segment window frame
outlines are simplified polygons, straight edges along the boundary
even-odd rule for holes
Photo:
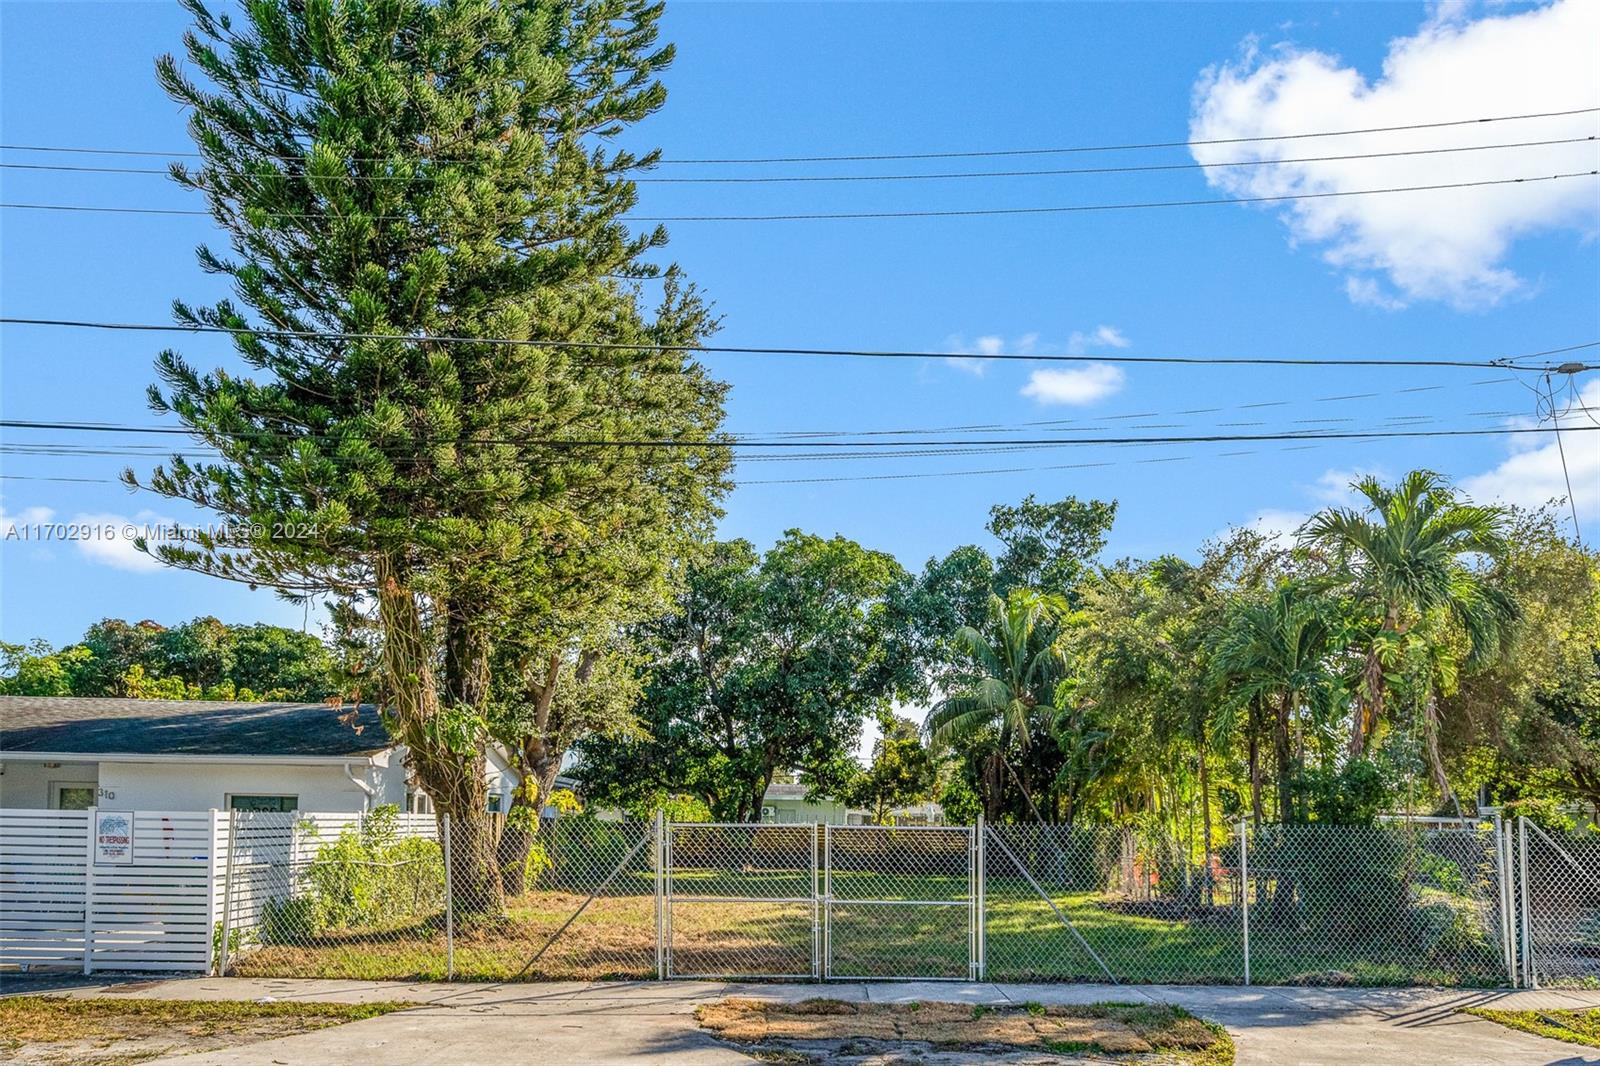
[[[86,810],[98,806],[98,783],[94,781],[70,780],[50,780],[48,784],[49,793],[48,798],[51,810]],[[90,801],[87,807],[83,808],[62,807],[60,794],[63,789],[88,789],[90,796]]]
[[[298,794],[250,793],[229,793],[224,796],[224,809],[231,811],[237,810],[256,813],[291,813],[300,809]],[[264,800],[291,801],[289,807],[279,806],[269,808],[249,806],[245,807],[235,806],[236,800]]]

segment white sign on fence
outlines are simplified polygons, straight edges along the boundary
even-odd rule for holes
[[[95,814],[94,835],[94,863],[99,864],[130,864],[133,858],[133,812],[97,810]]]

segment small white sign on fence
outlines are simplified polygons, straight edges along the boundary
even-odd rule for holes
[[[94,863],[99,864],[131,864],[133,857],[133,812],[96,810],[94,825]]]

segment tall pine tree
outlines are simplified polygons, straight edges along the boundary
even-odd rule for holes
[[[612,146],[617,135],[661,106],[672,47],[658,44],[659,4],[627,0],[245,0],[242,20],[182,0],[195,22],[184,38],[185,67],[168,55],[157,63],[161,86],[188,110],[200,164],[172,168],[175,179],[204,196],[233,253],[199,249],[201,268],[229,279],[234,297],[206,307],[174,304],[179,322],[229,327],[246,370],[202,373],[174,350],[161,353],[151,406],[175,415],[221,458],[202,462],[175,455],[146,485],[250,526],[250,532],[155,548],[168,563],[298,596],[326,595],[374,613],[382,643],[381,698],[418,781],[453,823],[452,881],[458,906],[491,914],[502,906],[483,782],[492,660],[500,634],[527,630],[529,614],[562,611],[585,587],[570,563],[627,526],[649,525],[664,543],[704,525],[726,487],[727,451],[719,446],[723,390],[693,359],[655,346],[695,346],[714,326],[697,293],[668,269],[658,306],[642,308],[648,254],[666,241],[662,229],[633,233],[621,217],[636,202],[631,174],[655,161]],[[697,447],[620,447],[593,442],[664,439]],[[591,583],[615,579],[603,569],[586,575]]]

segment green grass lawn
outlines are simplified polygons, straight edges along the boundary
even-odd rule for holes
[[[585,901],[585,893],[539,890],[511,900],[505,920],[457,928],[454,971],[458,978],[485,980],[647,978],[655,975],[654,886],[647,871],[614,883],[610,894],[596,899],[524,975],[523,966]],[[808,871],[675,871],[671,945],[674,975],[811,975],[815,931],[811,895]],[[834,976],[966,977],[970,971],[966,877],[834,873],[828,927]],[[1240,983],[1243,979],[1242,939],[1237,910],[1220,906],[1174,916],[1084,892],[1055,896],[1056,905],[1121,983]],[[1263,922],[1252,926],[1252,979],[1260,983],[1496,985],[1502,981],[1494,958],[1430,961],[1396,937],[1346,946]],[[332,930],[242,952],[235,972],[251,976],[441,979],[447,970],[443,923],[432,920],[393,929]],[[1105,980],[1101,967],[1026,882],[990,878],[985,907],[987,976],[993,980]],[[902,906],[873,901],[957,901],[956,905]],[[757,902],[717,901],[716,896],[745,896]]]
[[[1578,1010],[1506,1010],[1473,1007],[1465,1008],[1466,1012],[1518,1030],[1550,1038],[1593,1047],[1600,1047],[1600,1009]]]

